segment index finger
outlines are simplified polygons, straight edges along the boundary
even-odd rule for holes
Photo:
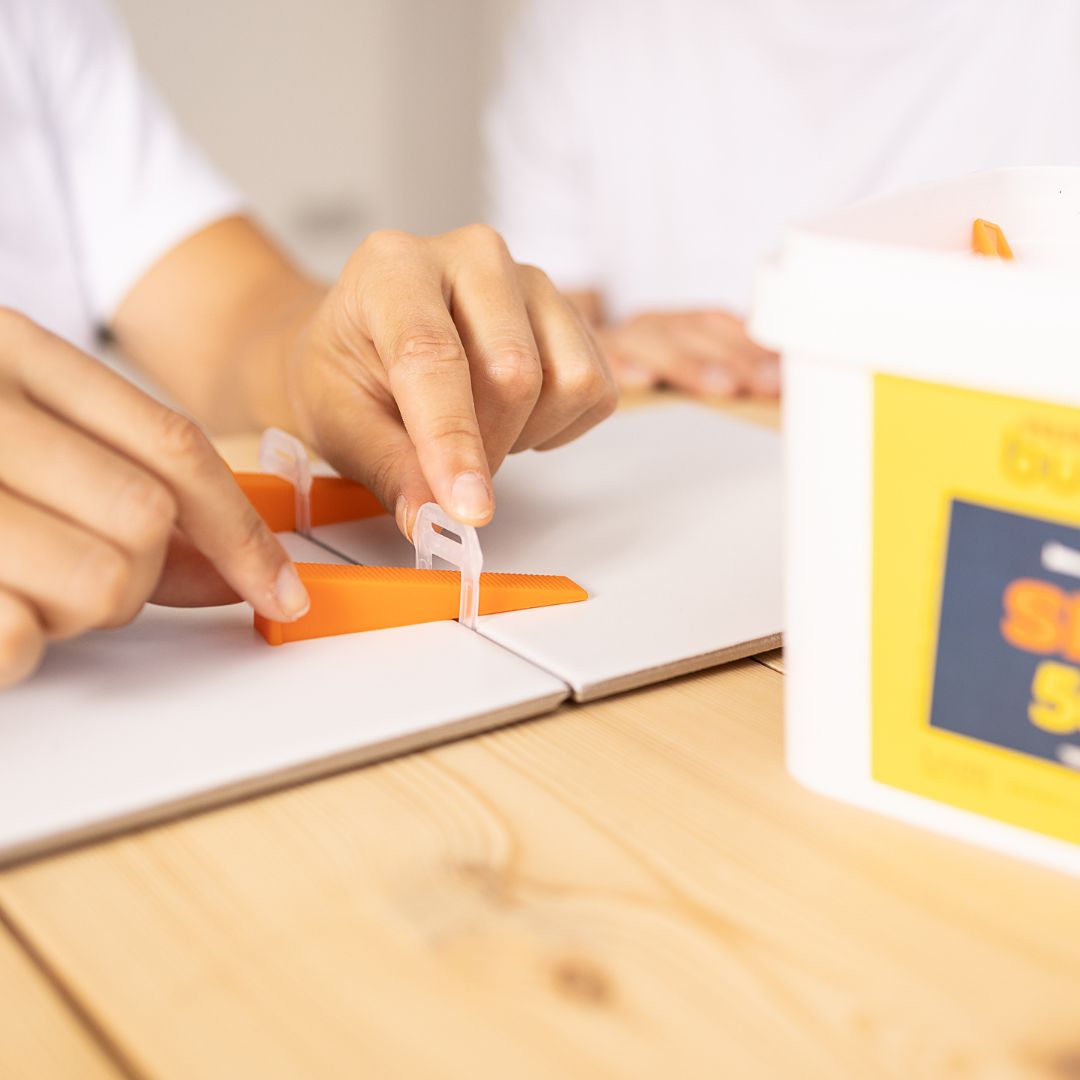
[[[377,238],[390,258],[375,257],[367,263],[360,293],[368,330],[385,369],[402,421],[415,447],[423,474],[439,504],[463,524],[482,525],[491,519],[494,507],[490,473],[474,404],[469,361],[448,306],[439,271],[410,237],[391,235]]]
[[[268,618],[291,620],[307,611],[308,597],[286,553],[243,494],[227,466],[194,422],[167,408],[112,371],[47,331],[27,322],[7,338],[7,348],[22,389],[44,407],[136,461],[165,482],[177,500],[177,524],[237,593]]]

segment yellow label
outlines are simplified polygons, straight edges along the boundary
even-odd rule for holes
[[[872,659],[872,774],[882,782],[1048,835],[1080,844],[1080,409],[879,375],[875,379]]]

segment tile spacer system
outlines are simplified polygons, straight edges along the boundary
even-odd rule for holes
[[[270,644],[455,618],[468,628],[475,629],[477,616],[577,602],[589,598],[586,590],[563,576],[481,572],[482,553],[475,528],[454,522],[437,504],[429,503],[419,508],[413,530],[417,568],[307,563],[295,564],[311,600],[311,611],[293,623],[281,623],[255,614],[255,626]],[[310,538],[314,526],[373,517],[386,512],[370,491],[360,485],[340,477],[312,476],[305,447],[294,437],[274,428],[263,435],[259,458],[261,473],[235,473],[239,486],[272,530],[298,532]],[[454,565],[456,570],[433,569],[435,557]]]

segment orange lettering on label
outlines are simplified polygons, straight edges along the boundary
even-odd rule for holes
[[[1070,598],[1055,585],[1034,579],[1018,579],[1007,586],[1003,595],[1004,615],[1000,624],[1001,632],[1006,641],[1015,647],[1034,653],[1045,654],[1055,652],[1066,629],[1065,620],[1071,607]]]

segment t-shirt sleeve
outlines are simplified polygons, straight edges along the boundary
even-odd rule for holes
[[[507,39],[501,71],[485,115],[486,177],[489,219],[502,232],[515,259],[541,266],[563,290],[596,288],[599,282],[597,253],[590,222],[589,180],[586,119],[582,110],[588,100],[587,87],[575,92],[575,82],[581,70],[575,58],[581,23],[572,4],[548,0],[529,0]]]
[[[126,32],[104,0],[36,0],[34,61],[59,168],[65,184],[75,246],[93,317],[107,326],[119,302],[153,263],[190,234],[243,208],[243,201],[183,134],[139,68]]]

